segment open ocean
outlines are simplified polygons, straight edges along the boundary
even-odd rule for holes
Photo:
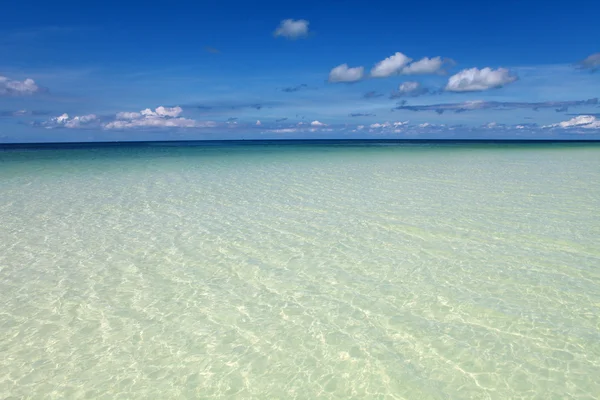
[[[160,399],[181,398],[308,399],[597,399],[600,394],[600,143],[398,142],[234,142],[19,146],[0,145],[0,399]]]

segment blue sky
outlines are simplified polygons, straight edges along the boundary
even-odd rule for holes
[[[485,3],[432,1],[424,2],[304,1],[300,2],[242,1],[159,2],[12,2],[3,6],[0,22],[0,142],[118,140],[296,138],[404,138],[600,138],[600,42],[597,31],[598,2],[577,0],[567,3],[531,1]]]

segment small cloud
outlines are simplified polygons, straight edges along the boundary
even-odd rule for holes
[[[364,67],[355,67],[351,68],[346,64],[341,64],[330,71],[328,79],[330,83],[353,82],[359,81],[363,78],[364,74]]]
[[[22,81],[14,80],[8,78],[4,76],[0,76],[0,96],[23,95],[30,95],[42,92],[45,90],[38,86],[33,79],[28,78]]]
[[[350,112],[349,117],[368,117],[375,116],[375,114],[369,113],[351,113]]]
[[[259,120],[257,120],[255,125],[259,126],[262,125],[261,121]]]
[[[600,120],[592,115],[582,115],[571,118],[570,120],[564,121],[558,123],[545,126],[542,128],[556,128],[556,127],[568,129],[569,128],[599,129],[600,129]]]
[[[409,82],[404,82],[400,84],[397,91],[391,94],[390,98],[394,99],[395,98],[404,97],[408,96],[415,97],[429,93],[429,89],[422,87],[419,82],[411,81],[407,81]]]
[[[161,106],[153,110],[147,108],[139,112],[119,112],[112,118],[100,118],[93,114],[71,117],[66,113],[37,125],[49,128],[82,128],[86,127],[91,128],[115,129],[120,130],[138,128],[196,128],[215,127],[216,123],[209,121],[198,121],[191,119],[180,117],[182,111],[181,107],[165,107]]]
[[[363,98],[367,99],[376,98],[382,97],[384,95],[381,93],[379,93],[375,91],[369,91],[363,95]]]
[[[93,123],[99,122],[98,118],[95,114],[91,114],[82,116],[76,116],[71,118],[67,113],[65,113],[57,117],[51,118],[49,122],[44,125],[48,128],[56,127],[73,128],[80,128],[84,126],[89,125]]]
[[[495,88],[499,88],[505,85],[515,82],[518,78],[512,74],[505,68],[499,68],[495,70],[487,67],[480,70],[476,68],[465,69],[450,77],[445,88],[446,91],[459,92],[483,91]]]
[[[443,59],[439,56],[430,58],[425,57],[420,60],[411,63],[403,68],[402,67],[401,73],[405,75],[411,75],[434,74],[442,74],[447,72],[441,69],[444,64],[454,64],[453,60],[447,59]]]
[[[327,125],[319,121],[315,120],[310,123],[311,126],[325,126]]]
[[[281,91],[289,93],[295,92],[308,88],[308,85],[303,83],[299,85],[290,87],[282,88]]]
[[[219,54],[221,53],[220,50],[217,49],[213,47],[209,46],[205,46],[204,49],[207,52],[214,54]]]
[[[294,128],[283,128],[279,129],[272,129],[267,132],[278,133],[293,133],[298,131],[298,129]]]
[[[596,53],[589,56],[585,59],[577,63],[577,66],[581,69],[586,69],[592,71],[590,72],[595,72],[599,70],[600,70],[600,53]]]
[[[308,36],[308,29],[309,21],[301,19],[301,20],[286,19],[282,20],[280,24],[274,33],[274,36],[277,37],[281,36],[290,39],[296,39]]]
[[[369,126],[370,128],[374,129],[387,128],[391,126],[392,125],[388,122],[384,122],[386,123],[374,123]]]
[[[372,77],[381,78],[387,77],[399,74],[401,71],[412,59],[400,52],[396,52],[395,54],[377,63],[372,69],[370,74]]]

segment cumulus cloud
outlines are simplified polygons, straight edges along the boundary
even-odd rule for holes
[[[411,81],[403,82],[403,83],[399,85],[398,90],[391,94],[390,98],[396,98],[408,96],[415,97],[429,93],[429,89],[422,87],[419,82]]]
[[[444,63],[450,63],[451,61],[447,59],[445,60],[438,56],[430,58],[425,57],[420,60],[411,63],[403,68],[402,69],[401,73],[406,75],[429,74],[435,74],[444,73],[442,67]]]
[[[564,121],[554,124],[544,126],[544,128],[566,128],[564,129],[572,128],[595,129],[600,129],[600,120],[592,115],[579,115],[581,116],[574,117],[566,121]]]
[[[312,121],[310,125],[313,126],[325,126],[327,125],[317,120],[313,121]]]
[[[98,118],[95,114],[91,114],[82,116],[77,116],[71,117],[66,113],[59,116],[51,118],[48,123],[44,124],[48,128],[57,127],[74,128],[78,128],[95,123],[99,122]]]
[[[308,36],[309,27],[308,29],[309,21],[301,19],[300,20],[286,19],[282,20],[280,24],[274,33],[274,37],[284,37],[290,39],[296,39]]]
[[[505,68],[499,68],[495,70],[487,67],[480,70],[476,68],[465,69],[450,77],[445,88],[446,91],[459,92],[482,91],[501,87],[516,81],[517,77],[513,75]]]
[[[329,82],[333,83],[348,82],[354,82],[358,81],[362,79],[364,75],[364,67],[355,67],[351,68],[346,64],[342,64],[330,70],[329,77]]]
[[[41,92],[43,90],[35,82],[33,79],[28,78],[22,81],[14,80],[8,78],[4,76],[0,76],[0,95],[30,95]]]
[[[119,112],[113,117],[105,117],[101,118],[93,114],[71,117],[65,113],[57,117],[54,117],[38,125],[48,128],[100,128],[109,130],[114,129],[151,128],[203,128],[216,126],[216,123],[209,121],[198,121],[191,119],[179,117],[183,110],[179,107],[165,107],[161,106],[153,110],[147,108],[138,112]]]
[[[255,124],[255,125],[259,126],[262,125],[261,121],[259,120],[257,120]]]
[[[595,105],[599,104],[598,97],[586,100],[564,101],[534,102],[509,102],[487,101],[478,100],[455,103],[449,103],[425,105],[408,105],[404,102],[395,107],[394,110],[423,111],[434,111],[440,114],[447,111],[459,113],[469,111],[488,109],[499,110],[528,109],[534,110],[551,108],[560,109],[567,109],[571,107],[591,105]]]
[[[600,70],[600,53],[596,53],[589,56],[585,59],[577,63],[578,67],[581,69],[586,69],[592,71],[590,72],[595,72]]]
[[[387,77],[399,74],[401,71],[412,59],[400,52],[396,52],[395,54],[377,63],[372,69],[370,73],[372,77],[381,78]]]
[[[147,127],[148,128],[188,128],[211,127],[217,125],[213,122],[207,121],[198,121],[191,119],[179,117],[183,111],[181,107],[167,107],[161,106],[153,110],[147,108],[139,112],[124,112],[118,113],[115,120],[104,124],[102,128],[109,129],[126,129]]]

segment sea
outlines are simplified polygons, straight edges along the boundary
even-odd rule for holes
[[[86,144],[0,145],[0,399],[597,399],[600,395],[600,142],[408,141],[237,141],[233,142],[159,142]]]

